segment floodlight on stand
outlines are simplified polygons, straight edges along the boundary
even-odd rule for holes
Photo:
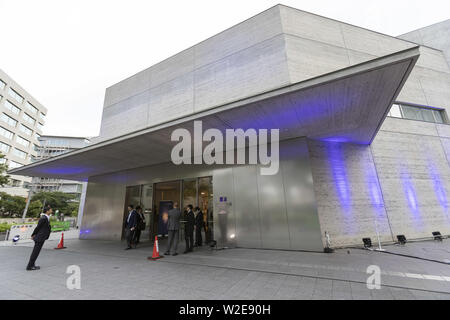
[[[371,238],[364,238],[362,239],[364,246],[365,249],[370,248],[372,247],[372,243]]]
[[[440,232],[439,231],[436,231],[432,232],[432,234],[434,238],[434,240],[439,241],[443,241],[443,238]]]
[[[404,245],[405,245],[407,241],[405,235],[397,235],[397,239],[399,243],[399,244]]]

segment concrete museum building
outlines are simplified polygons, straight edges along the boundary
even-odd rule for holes
[[[327,231],[334,247],[361,244],[364,237],[375,239],[377,229],[383,242],[394,242],[400,233],[408,239],[429,238],[435,230],[450,235],[450,90],[449,47],[435,48],[406,40],[382,34],[282,5],[277,5],[106,89],[99,142],[85,148],[12,170],[13,174],[88,181],[80,239],[121,239],[127,204],[142,205],[150,221],[147,232],[149,237],[164,233],[159,217],[177,201],[183,208],[191,203],[204,211],[210,239],[216,239],[221,246],[278,249],[323,251]],[[172,149],[179,142],[170,140],[173,130],[183,128],[194,134],[194,122],[202,120],[202,130],[217,129],[224,133],[231,129],[279,129],[279,171],[273,175],[261,175],[262,164],[189,164],[176,165],[171,160]],[[449,23],[436,25],[441,29],[433,34],[450,39]],[[246,149],[255,147],[248,141]]]

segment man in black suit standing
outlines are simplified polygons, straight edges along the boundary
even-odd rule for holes
[[[42,215],[36,227],[33,232],[31,237],[35,244],[28,264],[26,270],[38,270],[41,268],[35,265],[35,262],[38,257],[44,243],[49,237],[51,232],[50,217],[52,213],[52,209],[49,207],[45,207]]]
[[[192,205],[188,205],[186,214],[185,215],[185,232],[186,248],[184,253],[192,252],[193,250],[194,241],[193,236],[194,231],[195,219],[193,211],[193,207]]]
[[[137,225],[137,214],[135,210],[134,209],[133,205],[130,204],[128,207],[128,211],[129,213],[126,221],[125,228],[125,233],[127,242],[127,246],[126,250],[132,249],[132,242],[134,238],[134,233],[136,229]]]
[[[195,242],[196,246],[202,246],[203,241],[202,240],[202,230],[204,227],[203,213],[202,212],[199,207],[196,207],[195,210]]]

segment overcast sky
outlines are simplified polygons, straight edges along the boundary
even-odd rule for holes
[[[160,0],[17,0],[0,0],[0,67],[48,109],[47,121],[44,127],[44,135],[96,136],[99,132],[105,89],[110,86],[154,64],[279,3],[315,13],[394,36],[445,20],[450,18],[450,0],[286,0],[282,1],[258,0]]]

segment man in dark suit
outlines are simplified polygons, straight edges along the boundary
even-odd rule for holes
[[[136,229],[137,225],[137,214],[135,210],[134,209],[133,205],[130,204],[128,207],[128,216],[125,225],[125,233],[127,242],[127,246],[126,250],[132,249],[132,242],[134,237],[134,233]]]
[[[193,207],[192,205],[188,205],[186,214],[185,215],[185,232],[186,248],[184,253],[192,252],[193,251],[193,247],[194,241],[193,236],[195,221],[195,217],[193,211]]]
[[[36,227],[33,232],[31,237],[35,244],[27,266],[26,270],[38,270],[41,268],[35,265],[35,262],[38,257],[41,250],[45,241],[49,238],[51,231],[50,221],[50,217],[52,213],[52,209],[49,207],[45,207],[42,215]]]
[[[145,230],[146,223],[145,218],[145,216],[140,205],[136,207],[137,226],[136,228],[134,240],[136,245],[140,243],[140,236],[142,231]]]
[[[202,230],[204,227],[203,213],[202,212],[199,207],[196,207],[195,210],[195,242],[196,246],[202,246]]]

